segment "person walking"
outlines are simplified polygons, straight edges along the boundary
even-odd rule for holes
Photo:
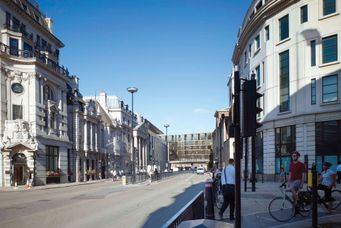
[[[297,159],[300,157],[300,153],[298,151],[294,151],[291,153],[292,159],[290,166],[288,182],[288,186],[292,193],[295,207],[295,213],[298,213],[298,209],[296,206],[297,201],[298,197],[298,190],[304,187],[303,186],[305,176],[306,168],[304,164]]]
[[[284,179],[286,179],[285,175],[286,177],[285,171],[283,165],[281,165],[280,168],[280,182],[285,182],[286,180]]]
[[[341,162],[339,162],[337,166],[337,170],[336,168],[337,174],[337,178],[338,176],[337,183],[340,184],[341,182]]]
[[[227,207],[230,206],[230,219],[231,221],[235,219],[234,217],[235,201],[235,174],[234,159],[229,159],[228,165],[222,170],[221,181],[222,188],[223,192],[224,201],[222,206],[219,212],[220,219],[222,220],[223,218],[223,214]]]

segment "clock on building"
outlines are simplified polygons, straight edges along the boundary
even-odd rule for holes
[[[24,89],[22,85],[19,83],[13,83],[11,87],[13,92],[16,93],[22,93]]]

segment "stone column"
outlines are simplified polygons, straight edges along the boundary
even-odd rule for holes
[[[95,151],[98,152],[99,152],[98,145],[98,124],[97,124],[93,127],[95,127]]]
[[[88,145],[88,130],[87,123],[88,125],[86,118],[84,121],[84,151],[88,151],[89,150]]]
[[[93,145],[93,123],[90,122],[89,125],[90,123],[90,151],[93,151],[94,150]]]
[[[6,152],[8,151],[4,152],[3,153],[3,163],[4,179],[4,186],[6,187],[10,187],[12,183],[11,182],[11,174],[14,175],[13,170],[11,170],[11,163],[10,152]]]
[[[79,132],[80,128],[79,119],[79,115],[78,110],[75,110],[74,115],[74,126],[73,131],[75,132],[72,132],[74,139],[73,141],[75,142],[75,149],[78,153],[79,149]]]
[[[75,175],[76,173],[76,182],[80,182],[80,169],[79,165],[80,157],[77,151],[76,154],[76,165],[75,163],[76,170]]]
[[[87,180],[87,174],[86,176],[87,168],[87,161],[86,157],[84,157],[83,166],[83,179],[85,183]]]

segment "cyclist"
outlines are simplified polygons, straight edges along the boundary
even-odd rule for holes
[[[288,181],[288,186],[292,193],[295,207],[295,213],[298,213],[298,208],[296,205],[298,197],[298,190],[302,188],[303,186],[305,176],[306,168],[304,164],[297,159],[300,157],[300,153],[298,151],[294,151],[291,153],[292,159],[292,161],[290,165],[290,170]]]
[[[335,173],[330,169],[331,165],[332,164],[328,162],[324,162],[323,165],[323,170],[320,177],[320,183],[317,188],[321,190],[324,190],[325,196],[324,194],[325,202],[329,202],[332,201],[331,192],[332,188],[335,187],[336,187],[335,180]],[[327,208],[330,213],[329,205],[330,204],[327,204],[328,208]]]

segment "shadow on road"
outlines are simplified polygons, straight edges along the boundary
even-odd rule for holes
[[[160,227],[165,223],[193,198],[201,191],[204,190],[204,182],[199,183],[191,185],[190,187],[186,188],[184,192],[175,196],[174,198],[174,202],[170,205],[166,207],[163,207],[150,214],[142,227],[145,228],[149,228]]]

